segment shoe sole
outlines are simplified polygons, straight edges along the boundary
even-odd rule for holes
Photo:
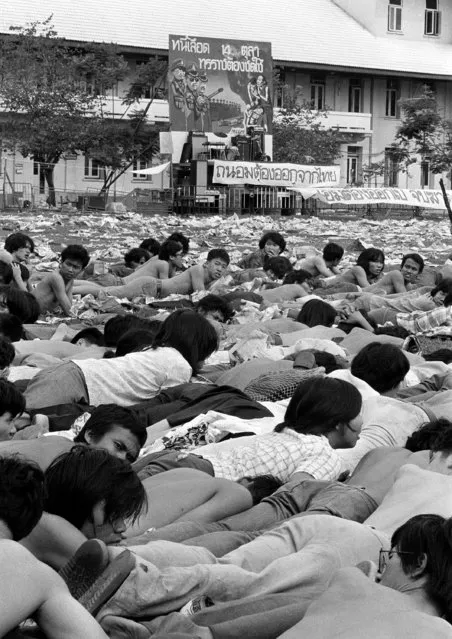
[[[66,583],[72,596],[78,600],[104,572],[109,563],[108,549],[102,541],[96,539],[92,539],[83,543],[74,555],[69,561],[58,573]]]
[[[113,559],[104,571],[79,600],[79,603],[84,606],[86,610],[94,616],[97,612],[120,587],[131,573],[135,566],[135,557],[129,550],[125,550],[119,555]]]

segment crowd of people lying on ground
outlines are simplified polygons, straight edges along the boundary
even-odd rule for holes
[[[57,271],[30,273],[27,263],[35,245],[23,232],[8,236],[0,253],[0,475],[1,637],[110,638],[290,639],[452,637],[452,351],[452,261],[434,269],[415,253],[404,255],[400,267],[385,269],[385,254],[375,247],[363,250],[352,268],[339,270],[345,249],[333,242],[294,263],[283,255],[287,242],[272,230],[235,266],[224,248],[212,248],[202,261],[184,269],[190,240],[177,232],[161,243],[149,238],[125,255],[124,263],[101,267],[80,244],[64,247]],[[99,311],[91,325],[75,324],[80,295]],[[34,324],[51,313],[67,322]]]

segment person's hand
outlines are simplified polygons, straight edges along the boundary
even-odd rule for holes
[[[18,263],[12,262],[11,264],[13,275],[13,279],[17,282],[22,282],[22,278],[20,265]]]

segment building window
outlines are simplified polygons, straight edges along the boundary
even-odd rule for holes
[[[400,32],[402,28],[402,0],[389,0],[388,13],[388,31],[393,32]]]
[[[135,159],[133,163],[133,171],[143,170],[147,168],[146,165],[146,161],[143,159]],[[152,177],[146,174],[137,173],[135,174],[134,175],[134,179],[146,179]]]
[[[136,84],[136,85],[141,91],[141,98],[144,99],[150,99],[151,97],[151,89],[149,85],[141,84],[138,80]],[[136,61],[136,68],[137,74],[139,74],[141,69],[141,67],[143,67],[147,64],[147,60],[145,61]]]
[[[275,99],[275,106],[278,108],[284,108],[284,96],[286,89],[286,77],[284,68],[279,67],[277,68],[278,74],[278,78],[277,89],[274,93]]]
[[[426,159],[425,159],[421,162],[420,179],[420,184],[421,188],[427,188],[429,187],[430,179],[430,162]]]
[[[350,79],[349,90],[349,106],[348,111],[357,113],[361,112],[362,100],[362,83],[360,79]]]
[[[386,148],[385,153],[385,163],[384,182],[385,186],[390,187],[398,187],[398,177],[399,167],[398,162],[396,162],[390,150]]]
[[[98,160],[90,158],[88,155],[85,155],[85,165],[84,172],[85,178],[103,179],[104,175],[104,168]]]
[[[358,185],[362,178],[362,148],[354,146],[348,146],[347,155],[347,184],[354,186]]]
[[[425,20],[424,31],[424,35],[438,36],[440,32],[440,14],[438,4],[438,0],[426,0]]]
[[[311,96],[310,100],[311,104],[311,108],[318,110],[323,110],[325,107],[325,79],[321,76],[311,76]]]
[[[388,117],[398,117],[398,103],[400,91],[399,81],[394,79],[388,79],[386,86],[386,94],[385,115]]]

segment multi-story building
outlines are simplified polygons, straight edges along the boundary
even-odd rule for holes
[[[130,75],[106,97],[106,110],[113,119],[123,115],[122,96],[127,84],[132,81],[139,66],[151,55],[167,55],[169,33],[271,42],[274,61],[286,86],[300,90],[300,95],[318,109],[329,108],[325,124],[338,129],[343,135],[340,160],[342,185],[363,183],[373,186],[385,185],[415,188],[436,188],[438,178],[429,171],[428,161],[413,166],[408,173],[399,172],[386,151],[393,140],[400,121],[399,99],[420,95],[426,83],[434,90],[443,114],[452,119],[452,2],[446,0],[281,0],[276,4],[268,0],[224,0],[220,3],[202,0],[190,4],[187,0],[169,0],[165,3],[152,3],[147,0],[134,0],[127,5],[121,0],[41,0],[24,0],[3,5],[0,14],[0,33],[7,33],[10,26],[45,19],[52,13],[54,26],[59,35],[72,42],[80,43],[91,41],[116,43],[129,63]],[[55,188],[68,191],[95,191],[99,186],[103,169],[89,157],[65,156],[55,170]],[[3,152],[0,171],[6,166],[15,183],[29,184],[44,197],[46,186],[39,166],[31,160]],[[143,88],[143,103],[154,97],[148,116],[150,122],[169,122],[169,111],[164,92],[152,97]],[[128,172],[115,184],[118,191],[127,192],[143,183],[156,188],[167,186],[161,177],[151,179]],[[366,167],[384,162],[384,171],[379,173],[366,172]],[[283,106],[283,95],[274,95],[275,106]]]

